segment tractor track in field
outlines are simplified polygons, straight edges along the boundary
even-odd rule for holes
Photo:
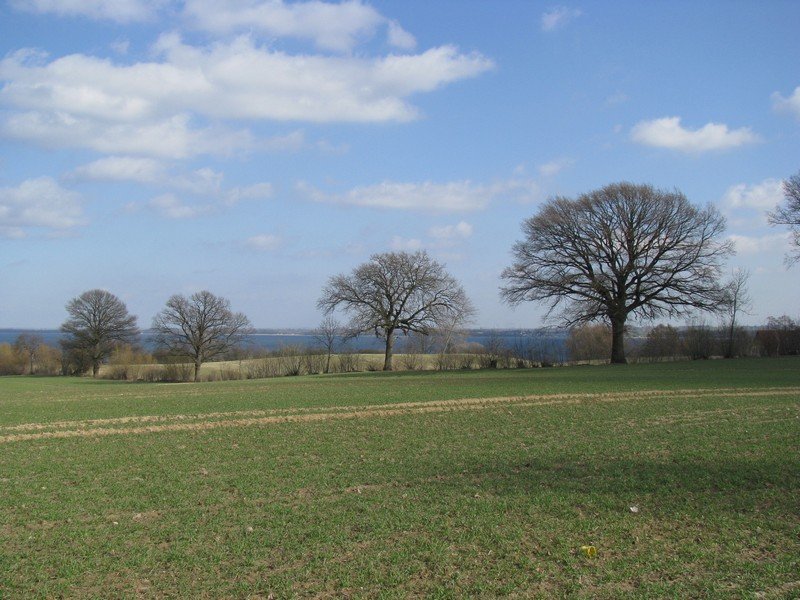
[[[451,400],[410,402],[374,405],[289,408],[183,414],[129,416],[110,418],[17,424],[0,427],[0,444],[37,440],[97,437],[183,431],[199,431],[233,427],[264,426],[285,423],[313,422],[407,415],[554,405],[564,405],[597,402],[617,402],[641,399],[672,399],[711,396],[726,398],[777,396],[797,396],[800,400],[800,388],[749,388],[650,390],[626,392],[580,393],[455,399]],[[676,417],[675,422],[686,421],[691,423],[691,417]],[[735,414],[736,410],[720,409]]]

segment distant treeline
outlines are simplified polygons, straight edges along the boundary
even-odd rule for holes
[[[567,330],[466,330],[443,343],[434,336],[410,335],[399,339],[399,368],[409,370],[433,369],[440,370],[492,368],[533,368],[584,362],[606,362],[610,331],[606,325],[588,325]],[[716,327],[701,323],[677,327],[669,325],[630,329],[629,339],[635,361],[652,361],[747,356],[771,357],[800,354],[800,321],[783,316],[769,318],[763,327]],[[257,333],[248,338],[270,340],[274,347],[249,341],[225,354],[221,360],[236,363],[207,368],[202,377],[207,380],[259,378],[291,375],[378,370],[378,362],[368,355],[379,353],[381,343],[366,336],[340,341],[331,357],[316,342],[311,332],[293,334]],[[85,371],[85,365],[74,364],[58,345],[62,335],[57,331],[0,330],[0,349],[0,375],[79,375]],[[162,352],[122,345],[111,354],[101,374],[104,378],[146,381],[187,381],[190,377],[191,367]]]

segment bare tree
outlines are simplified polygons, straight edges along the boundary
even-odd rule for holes
[[[800,172],[798,172],[783,183],[785,203],[779,205],[772,211],[768,213],[768,218],[771,225],[788,225],[792,236],[791,243],[794,249],[787,254],[786,258],[786,262],[790,265],[800,260]]]
[[[741,269],[736,269],[726,284],[726,302],[727,316],[725,348],[723,353],[726,358],[731,358],[740,354],[741,350],[739,342],[746,336],[741,335],[742,329],[737,327],[737,318],[742,314],[749,314],[748,311],[751,307],[751,299],[748,288],[749,271]]]
[[[231,312],[228,300],[204,290],[196,293],[187,299],[182,295],[174,295],[167,301],[166,306],[154,319],[152,327],[155,333],[155,341],[158,346],[177,356],[184,356],[194,362],[194,382],[199,381],[199,372],[203,362],[219,356],[239,344],[246,335],[252,332],[250,322],[244,314]]]
[[[69,317],[61,326],[61,331],[68,335],[62,344],[66,353],[80,355],[91,365],[93,376],[97,376],[101,364],[111,353],[118,344],[132,344],[137,341],[140,333],[136,323],[136,317],[129,314],[125,305],[118,297],[104,290],[92,289],[69,301],[66,307]]]
[[[515,263],[501,274],[508,283],[500,292],[512,306],[528,300],[548,302],[548,318],[558,307],[563,324],[570,326],[599,320],[609,323],[612,329],[611,363],[625,363],[624,334],[627,318],[652,319],[661,316],[677,316],[693,309],[720,311],[725,289],[719,282],[721,262],[734,251],[731,242],[718,241],[725,227],[724,218],[711,205],[702,210],[691,205],[682,193],[658,190],[648,185],[636,185],[622,182],[571,199],[558,196],[544,204],[537,213],[522,224],[525,239],[514,244]]]
[[[329,373],[330,369],[331,357],[335,349],[337,343],[343,335],[343,331],[341,325],[336,319],[329,315],[324,318],[314,332],[314,339],[319,342],[326,352],[326,360],[324,373]]]
[[[25,333],[18,335],[14,343],[14,350],[27,358],[29,365],[29,374],[34,374],[35,370],[35,363],[39,355],[40,349],[44,344],[44,339],[39,334]]]
[[[392,370],[393,345],[396,332],[429,334],[440,326],[451,323],[457,315],[462,322],[472,314],[473,309],[460,284],[446,272],[442,265],[429,257],[425,251],[415,253],[393,252],[373,255],[368,262],[356,268],[351,275],[339,275],[331,278],[322,293],[317,306],[328,315],[341,306],[351,317],[350,329],[360,333],[371,332],[385,340],[384,370]]]

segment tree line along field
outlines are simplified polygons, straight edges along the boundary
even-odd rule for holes
[[[172,385],[146,385],[81,378],[0,378],[0,598],[94,597],[576,597],[785,598],[800,594],[797,536],[800,529],[800,358],[781,358],[493,371],[372,373]]]

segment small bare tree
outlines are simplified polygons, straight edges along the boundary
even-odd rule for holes
[[[69,317],[61,326],[61,331],[68,335],[62,343],[65,353],[79,355],[91,366],[93,376],[97,376],[101,364],[111,353],[118,344],[134,344],[138,339],[140,332],[136,324],[136,317],[129,314],[125,305],[118,297],[104,290],[92,289],[69,301],[66,307]]]
[[[596,321],[608,322],[611,327],[611,363],[625,363],[624,334],[627,318],[651,319],[661,316],[674,317],[696,309],[716,312],[723,309],[724,289],[719,280],[722,261],[733,252],[732,242],[719,240],[725,225],[724,218],[710,205],[703,210],[693,207],[681,192],[666,192],[647,185],[616,183],[573,199],[558,197],[545,203],[537,213],[523,223],[524,239],[513,246],[514,264],[502,273],[507,285],[500,291],[505,300],[513,305],[526,301],[543,301],[549,304],[548,315],[560,307],[563,324],[570,326]]]
[[[243,313],[232,313],[228,300],[204,290],[196,293],[187,299],[182,295],[174,295],[167,301],[166,306],[154,319],[152,327],[155,333],[155,341],[158,347],[178,356],[184,356],[194,362],[194,381],[198,382],[200,369],[204,361],[217,357],[238,345],[246,335],[253,331],[248,319]]]
[[[727,311],[726,336],[723,353],[726,358],[731,358],[739,355],[742,351],[738,342],[742,340],[741,328],[737,328],[737,318],[742,314],[749,314],[748,311],[751,307],[751,299],[748,288],[749,271],[741,269],[736,269],[726,284],[726,307]]]
[[[329,315],[325,317],[314,331],[314,339],[326,350],[326,359],[324,373],[329,373],[332,354],[333,354],[337,344],[343,335],[343,331],[341,325],[336,319]]]
[[[473,309],[460,284],[445,271],[444,267],[423,251],[414,253],[394,252],[373,255],[368,262],[356,268],[351,275],[338,275],[329,280],[317,305],[328,315],[341,306],[351,317],[350,330],[361,333],[370,332],[385,340],[384,370],[392,370],[393,347],[396,332],[408,333],[415,332],[427,335],[439,327],[452,321],[457,314],[463,321],[472,314]]]
[[[798,172],[783,183],[785,203],[781,204],[768,214],[769,224],[776,225],[785,225],[789,226],[792,238],[791,243],[794,249],[787,254],[786,259],[787,264],[791,265],[800,260],[800,172]]]
[[[31,375],[35,373],[35,364],[39,355],[40,349],[44,344],[44,339],[39,334],[23,333],[16,337],[14,344],[14,349],[21,355],[26,357],[29,365],[28,371]]]

